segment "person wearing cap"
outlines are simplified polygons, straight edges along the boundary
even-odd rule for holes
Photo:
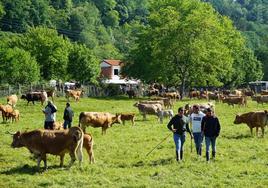
[[[212,158],[215,159],[216,153],[216,138],[219,136],[221,127],[218,119],[214,114],[213,116],[212,111],[209,107],[206,112],[206,116],[204,116],[201,123],[201,127],[202,133],[205,137],[206,149],[206,160],[209,161],[210,159],[209,151],[210,147],[211,144],[212,148]]]
[[[63,116],[64,122],[63,127],[64,125],[64,129],[67,129],[67,125],[69,129],[71,127],[74,114],[73,111],[70,106],[70,103],[67,102],[66,105]]]
[[[50,100],[49,102],[48,100],[47,105],[43,111],[44,115],[45,113],[45,118],[44,129],[51,129],[52,131],[54,124],[54,123],[56,119],[56,114],[57,108]]]
[[[193,105],[193,112],[190,116],[190,122],[192,129],[193,136],[195,144],[197,155],[199,155],[201,156],[202,151],[202,147],[203,137],[201,133],[201,124],[202,120],[205,115],[204,113],[199,110],[199,106],[197,105]]]
[[[176,160],[179,161],[183,159],[183,143],[184,145],[186,135],[185,134],[186,131],[189,132],[189,133],[192,139],[192,135],[188,125],[187,117],[183,116],[184,112],[183,106],[178,109],[178,114],[173,117],[169,122],[167,126],[167,128],[173,132],[173,137],[176,149]]]

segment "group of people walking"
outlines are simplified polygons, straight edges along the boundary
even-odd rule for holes
[[[186,132],[188,132],[191,138],[194,139],[196,151],[197,155],[202,155],[202,147],[203,139],[205,136],[206,152],[206,160],[209,161],[210,159],[210,144],[212,147],[212,158],[215,158],[216,154],[216,138],[219,136],[221,127],[218,119],[213,112],[211,108],[206,109],[206,114],[200,111],[198,105],[194,105],[192,109],[194,111],[188,115],[185,114],[183,106],[178,109],[178,114],[171,119],[167,125],[167,128],[173,132],[173,137],[175,145],[176,153],[176,160],[179,161],[183,159],[183,147],[185,140],[186,136]],[[189,124],[192,126],[190,130]]]
[[[49,100],[46,106],[43,111],[43,112],[45,115],[44,129],[50,129],[52,130],[54,126],[54,124],[56,120],[56,116],[57,108],[55,104],[54,104],[50,101]],[[73,111],[70,106],[70,103],[67,102],[64,110],[63,117],[64,121],[63,126],[64,129],[70,128],[72,124],[74,114]]]

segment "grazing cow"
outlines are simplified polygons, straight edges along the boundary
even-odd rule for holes
[[[256,134],[258,137],[258,128],[260,127],[262,131],[262,138],[264,135],[264,129],[265,125],[267,125],[268,118],[268,114],[266,110],[262,111],[252,112],[245,113],[241,115],[236,115],[234,122],[234,124],[238,124],[243,123],[247,124],[247,125],[250,129],[252,137],[253,135],[253,128],[256,127]]]
[[[11,105],[7,104],[8,105],[0,105],[0,110],[2,113],[3,122],[6,122],[8,119],[9,118],[12,116],[13,109]]]
[[[157,115],[159,119],[160,123],[163,123],[163,118],[167,117],[168,119],[169,117],[169,121],[174,115],[174,114],[173,110],[169,109],[171,110],[162,110],[157,112]]]
[[[121,119],[123,123],[123,125],[125,125],[125,121],[131,120],[130,121],[132,122],[132,126],[135,125],[135,113],[118,113],[121,115]]]
[[[34,101],[41,101],[41,105],[43,105],[47,100],[47,94],[44,90],[44,92],[33,92],[27,93],[21,96],[21,99],[27,100],[27,105],[28,105],[30,101],[34,104]]]
[[[15,122],[19,121],[19,119],[20,115],[19,110],[13,110],[11,113],[12,122],[14,122],[15,120]]]
[[[10,95],[12,96],[8,96],[7,99],[7,104],[9,104],[14,108],[16,106],[18,99],[17,95]]]
[[[235,104],[242,106],[246,106],[247,104],[247,102],[246,97],[225,97],[227,98],[223,98],[222,101],[223,103],[227,103],[228,105],[232,105],[234,107]]]
[[[119,114],[114,115],[110,113],[104,112],[81,112],[79,116],[79,127],[81,127],[85,134],[85,130],[87,126],[91,126],[95,128],[100,127],[102,128],[102,135],[107,133],[105,131],[115,123],[117,123],[121,124],[121,115]]]
[[[161,104],[147,104],[139,103],[135,103],[133,106],[138,108],[139,112],[143,115],[143,120],[146,120],[146,114],[158,115],[157,114],[157,112],[162,110],[163,108]]]
[[[263,103],[268,103],[268,95],[263,95],[259,96],[252,96],[252,100],[255,101],[259,104],[261,103],[263,106]]]
[[[76,102],[80,100],[80,98],[83,94],[83,90],[66,90],[65,92],[68,103],[70,100],[69,99],[70,97],[74,98],[74,99]]]
[[[60,166],[63,166],[64,157],[65,153],[69,153],[71,158],[70,166],[73,164],[77,156],[81,165],[83,154],[82,150],[84,133],[79,127],[72,127],[67,130],[40,130],[40,129],[22,133],[18,131],[18,132],[13,135],[13,141],[11,145],[14,148],[26,147],[30,152],[37,156],[37,165],[39,171],[41,159],[43,160],[45,169],[47,169],[47,161],[46,154],[59,155],[60,157]]]
[[[173,99],[180,99],[181,98],[179,93],[177,92],[167,92],[163,94],[163,97]]]
[[[90,164],[95,162],[94,154],[93,149],[93,139],[92,135],[91,135],[87,133],[87,135],[85,132],[83,142],[83,146],[86,150],[88,154]]]

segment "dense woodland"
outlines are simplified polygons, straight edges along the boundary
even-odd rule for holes
[[[11,0],[1,0],[0,7],[0,82],[12,84],[19,83],[23,84],[54,79],[68,80],[73,79],[78,81],[97,84],[99,77],[100,69],[99,64],[102,59],[122,59],[125,63],[123,73],[146,82],[158,82],[170,85],[180,85],[184,88],[190,86],[203,86],[210,85],[231,87],[262,79],[268,80],[268,2],[264,0],[208,0],[203,2],[196,0],[161,0],[155,1],[143,0]]]

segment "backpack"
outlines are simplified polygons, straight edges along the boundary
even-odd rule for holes
[[[48,106],[51,108],[51,113],[53,113],[57,112],[57,110],[55,106],[53,105]]]

